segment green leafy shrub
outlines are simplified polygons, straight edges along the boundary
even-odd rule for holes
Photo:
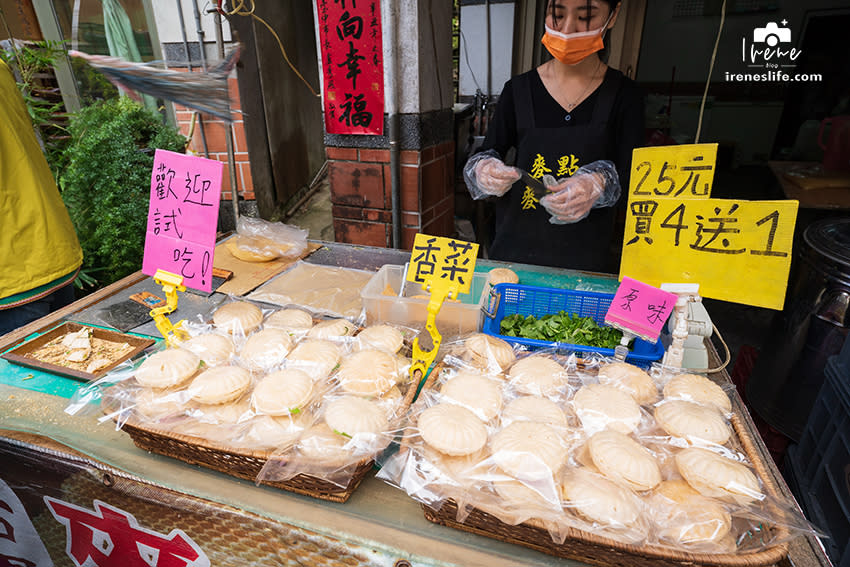
[[[109,284],[141,268],[143,252],[154,150],[158,148],[181,152],[185,145],[185,138],[173,127],[163,124],[159,117],[126,97],[100,102],[83,109],[73,117],[69,126],[71,141],[65,153],[66,166],[60,177],[61,192],[77,232],[84,254],[84,271],[99,273],[100,284]]]

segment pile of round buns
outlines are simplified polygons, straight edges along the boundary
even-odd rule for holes
[[[181,434],[196,436],[236,448],[259,450],[296,451],[302,456],[342,467],[384,448],[390,439],[384,434],[398,426],[391,423],[404,414],[403,393],[408,390],[407,371],[410,362],[402,353],[404,338],[402,331],[390,325],[377,325],[360,330],[345,318],[315,322],[310,312],[291,308],[266,313],[253,303],[233,300],[218,308],[212,316],[212,326],[178,345],[152,354],[135,370],[135,380],[126,382],[114,393],[125,407],[132,407],[137,420]]]
[[[732,523],[744,509],[764,506],[763,486],[746,461],[730,424],[732,408],[727,392],[706,377],[684,373],[662,380],[629,363],[601,361],[595,368],[579,369],[545,352],[517,354],[507,342],[480,333],[467,338],[451,357],[433,389],[422,394],[410,413],[412,426],[406,435],[406,482],[414,478],[425,485],[423,493],[464,500],[512,525],[536,518],[554,534],[567,526],[600,533],[626,543],[655,544],[694,552],[727,553],[736,551],[736,529]]]

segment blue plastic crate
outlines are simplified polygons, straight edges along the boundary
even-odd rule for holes
[[[500,338],[512,344],[524,345],[533,349],[554,347],[582,353],[597,353],[604,356],[614,356],[614,349],[593,347],[506,336],[500,334],[500,324],[504,317],[518,313],[525,316],[532,315],[536,318],[563,311],[583,317],[589,316],[601,326],[615,294],[549,288],[511,284],[499,284],[494,287],[498,303],[493,314],[494,306],[490,306],[491,317],[487,315],[484,319],[483,332]],[[655,344],[636,338],[632,351],[627,357],[628,362],[644,366],[660,359],[664,353],[664,348],[660,340]]]

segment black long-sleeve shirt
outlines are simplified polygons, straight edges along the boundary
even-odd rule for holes
[[[634,81],[623,78],[612,109],[613,119],[608,121],[612,132],[607,158],[616,164],[623,193],[627,193],[632,151],[635,147],[641,146],[644,139],[644,100],[642,92]],[[531,73],[532,97],[536,127],[544,127],[548,124],[553,128],[565,128],[590,122],[593,109],[601,89],[601,85],[569,113],[548,93],[537,71],[533,69]],[[517,120],[513,80],[509,80],[504,87],[480,151],[494,149],[504,158],[510,148],[515,146],[517,139]],[[612,81],[612,73],[619,72],[609,68],[603,81]],[[571,117],[569,121],[564,119],[568,113]]]

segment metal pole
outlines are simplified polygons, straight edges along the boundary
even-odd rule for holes
[[[196,33],[198,38],[202,68],[206,73],[207,70],[207,64],[204,43],[205,32],[203,30],[201,20],[201,13],[199,7],[198,0],[193,0],[194,17],[196,25]]]
[[[193,68],[183,12],[182,5],[182,0],[176,0],[178,14],[179,16],[180,26],[186,61],[190,73],[193,69]],[[194,114],[197,120],[200,132],[204,157],[209,158],[209,152],[205,132],[205,127],[202,116],[199,112],[195,111]]]
[[[235,156],[233,140],[233,131],[232,122],[227,122],[225,135],[228,158],[228,168],[230,177],[231,193],[231,198],[233,206],[234,220],[238,219],[239,215],[238,198],[238,187],[236,181],[236,177]],[[215,14],[214,18],[215,24],[215,39],[219,58],[223,60],[225,51],[224,48],[221,14],[216,10],[212,10]],[[194,0],[196,8],[198,0]],[[228,84],[228,93],[229,91],[229,82]]]

